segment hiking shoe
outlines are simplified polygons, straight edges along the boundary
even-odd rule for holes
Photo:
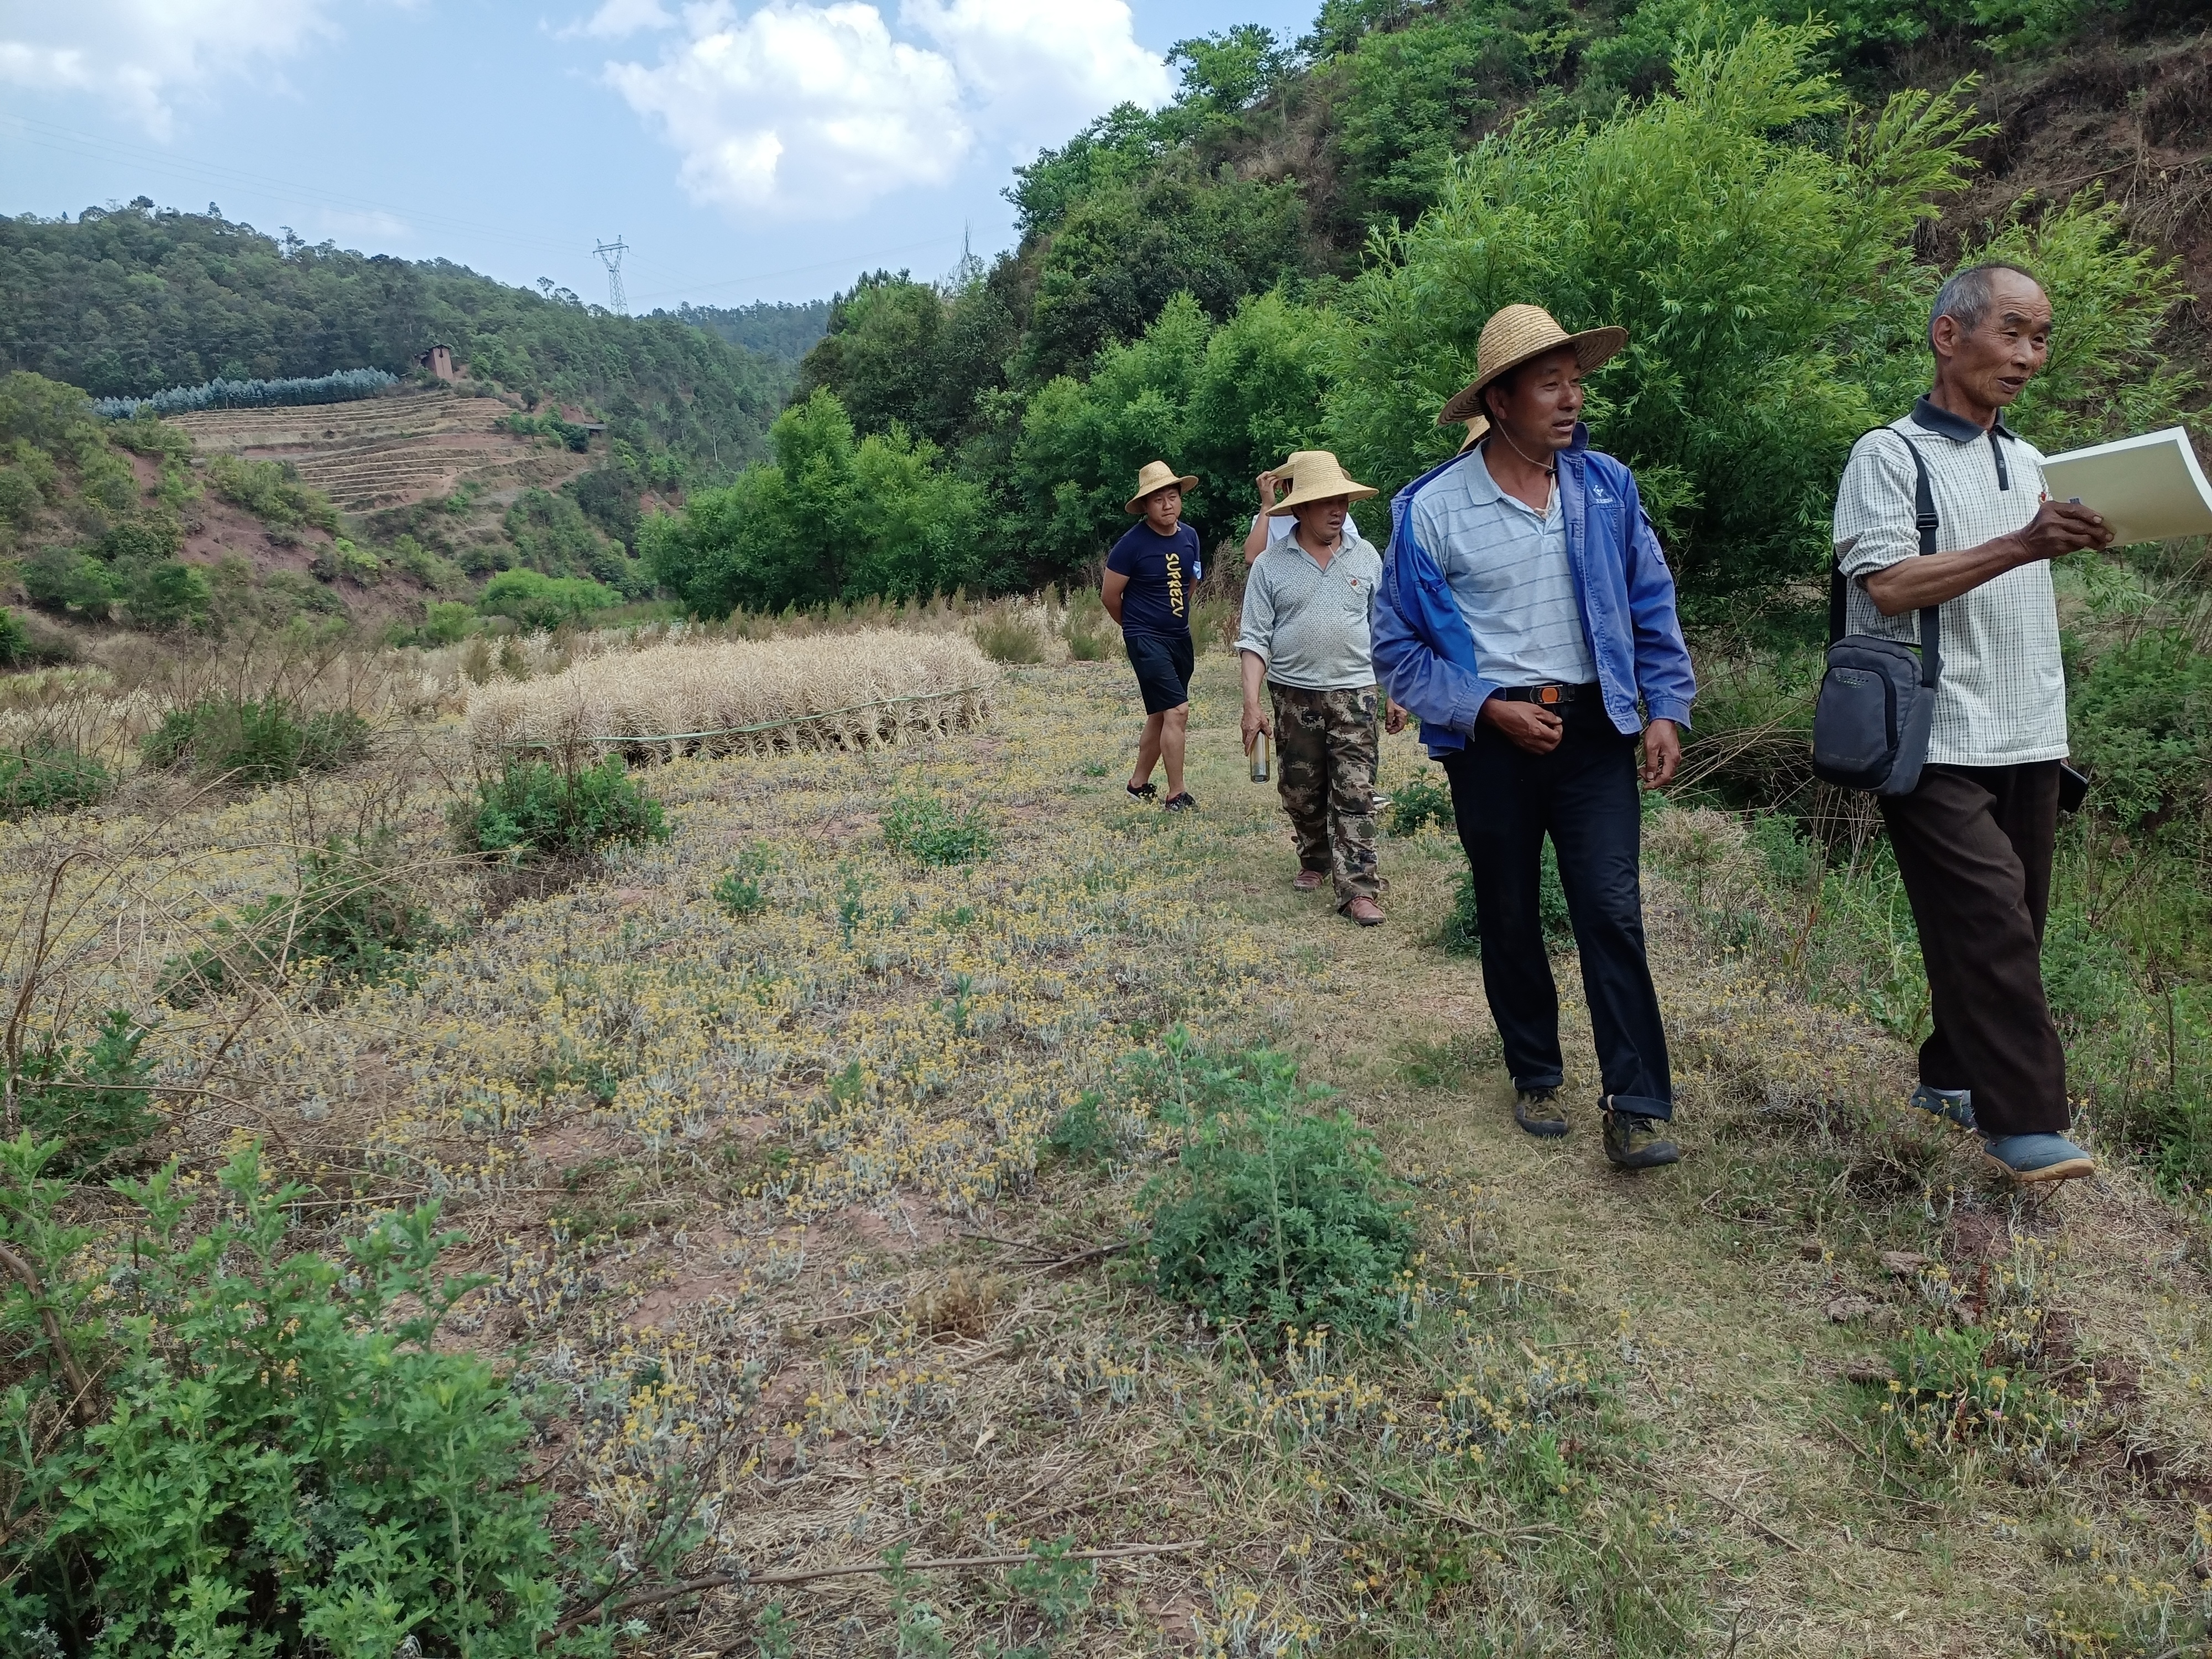
[[[1316,891],[1328,877],[1328,872],[1302,868],[1292,883],[1297,891],[1307,892]]]
[[[1194,797],[1186,790],[1167,799],[1163,804],[1165,811],[1171,812],[1187,811],[1197,810],[1199,805]]]
[[[1379,904],[1371,897],[1363,896],[1355,898],[1340,907],[1341,913],[1358,925],[1365,927],[1382,924],[1385,919]]]
[[[1603,1146],[1607,1160],[1615,1167],[1626,1170],[1638,1170],[1674,1164],[1681,1158],[1681,1150],[1668,1133],[1669,1125],[1664,1121],[1643,1115],[1608,1109],[1603,1114]]]
[[[1148,780],[1140,785],[1133,784],[1125,786],[1129,795],[1133,800],[1149,801],[1157,798],[1157,787]]]
[[[1907,1103],[1911,1107],[1943,1120],[1954,1127],[1972,1133],[1976,1127],[1971,1100],[1971,1090],[1941,1089],[1923,1083],[1917,1087]]]
[[[1541,1138],[1558,1138],[1566,1135],[1570,1127],[1562,1107],[1558,1103],[1556,1088],[1543,1087],[1517,1091],[1513,1106],[1514,1121],[1525,1133]]]
[[[1984,1139],[1984,1152],[2016,1184],[2031,1184],[2085,1177],[2094,1174],[2094,1162],[2083,1150],[2063,1135],[2044,1133],[2012,1135]]]

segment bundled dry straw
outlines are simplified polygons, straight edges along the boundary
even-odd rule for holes
[[[556,676],[521,684],[494,683],[471,691],[466,715],[471,738],[483,751],[538,747],[564,752],[615,747],[635,753],[765,753],[780,749],[870,746],[979,726],[990,714],[1000,672],[967,638],[878,629],[848,635],[757,641],[673,644],[583,659]]]

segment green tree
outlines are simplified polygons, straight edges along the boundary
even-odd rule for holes
[[[143,628],[159,631],[204,623],[209,616],[213,594],[208,579],[200,569],[175,560],[163,560],[143,567],[132,577],[125,603],[132,621]]]
[[[487,585],[475,608],[483,615],[507,617],[529,629],[550,629],[621,603],[622,594],[609,586],[586,579],[547,577],[534,570],[517,568],[496,574]],[[432,606],[432,626],[450,625],[451,612],[466,607]]]

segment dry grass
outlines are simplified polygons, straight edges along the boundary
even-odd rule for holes
[[[1459,854],[1435,830],[1383,848],[1389,925],[1358,931],[1287,884],[1295,864],[1271,792],[1243,781],[1231,662],[1217,654],[1199,672],[1190,775],[1206,810],[1182,820],[1130,805],[1114,779],[1141,719],[1125,668],[1073,662],[1011,676],[985,728],[903,744],[693,757],[652,774],[676,836],[611,856],[603,876],[475,921],[471,872],[439,865],[440,747],[385,753],[372,771],[133,815],[0,827],[0,904],[15,912],[72,851],[46,1017],[117,1005],[157,1015],[159,967],[299,847],[380,825],[459,938],[397,981],[335,999],[303,984],[167,1018],[156,1037],[177,1149],[201,1168],[246,1133],[314,1191],[307,1237],[433,1193],[492,1279],[448,1336],[505,1356],[548,1416],[544,1460],[564,1520],[640,1538],[687,1480],[705,1483],[714,1535],[690,1570],[754,1577],[651,1609],[642,1651],[743,1653],[773,1599],[804,1654],[892,1654],[899,1612],[960,1653],[1048,1640],[1062,1654],[2142,1656],[2189,1653],[2191,1527],[2212,1486],[2212,1330],[2201,1225],[2127,1174],[2015,1206],[1947,1139],[1899,1114],[1910,1056],[1856,1016],[1808,1004],[1710,928],[1715,903],[1768,904],[1740,827],[1719,814],[1663,813],[1652,823],[1649,914],[1692,1159],[1656,1178],[1613,1176],[1597,1152],[1588,1026],[1564,962],[1571,1136],[1540,1145],[1512,1130],[1474,964],[1433,945]],[[1180,1020],[1218,1043],[1261,1041],[1299,1053],[1417,1182],[1427,1257],[1404,1345],[1370,1354],[1304,1346],[1273,1363],[1152,1297],[1121,1243],[1155,1148],[1103,1175],[1056,1162],[1044,1138],[1058,1109],[1099,1087],[1141,1132],[1152,1103],[1120,1063]],[[1886,1466],[1849,1373],[1934,1312],[1882,1253],[1917,1252],[1966,1284],[2033,1250],[2059,1378],[2096,1382],[2102,1427],[2080,1456],[2027,1483],[1987,1458],[1914,1472]],[[1109,1559],[1064,1631],[1000,1567],[933,1571],[899,1593],[878,1574],[765,1583],[910,1547],[915,1558],[991,1558],[1062,1536],[1089,1550],[1165,1542],[1184,1552]],[[921,785],[989,805],[1001,848],[983,864],[919,868],[882,844],[884,801]],[[545,641],[586,667],[738,647]],[[763,908],[735,917],[711,895],[740,859],[762,872]],[[1386,744],[1385,789],[1416,763],[1410,736]]]
[[[788,748],[869,747],[915,737],[974,728],[989,717],[999,672],[975,647],[961,640],[889,629],[803,640],[667,645],[585,658],[550,678],[485,685],[470,696],[467,717],[469,735],[481,751],[528,746],[573,750],[600,744],[666,754],[766,754]]]

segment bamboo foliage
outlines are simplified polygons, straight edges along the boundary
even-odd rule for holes
[[[684,753],[763,754],[782,749],[861,748],[979,726],[990,717],[1000,672],[968,638],[877,629],[836,636],[668,645],[582,659],[557,675],[525,683],[494,682],[470,693],[467,729],[479,751],[539,748],[583,755],[611,747],[671,757]]]

